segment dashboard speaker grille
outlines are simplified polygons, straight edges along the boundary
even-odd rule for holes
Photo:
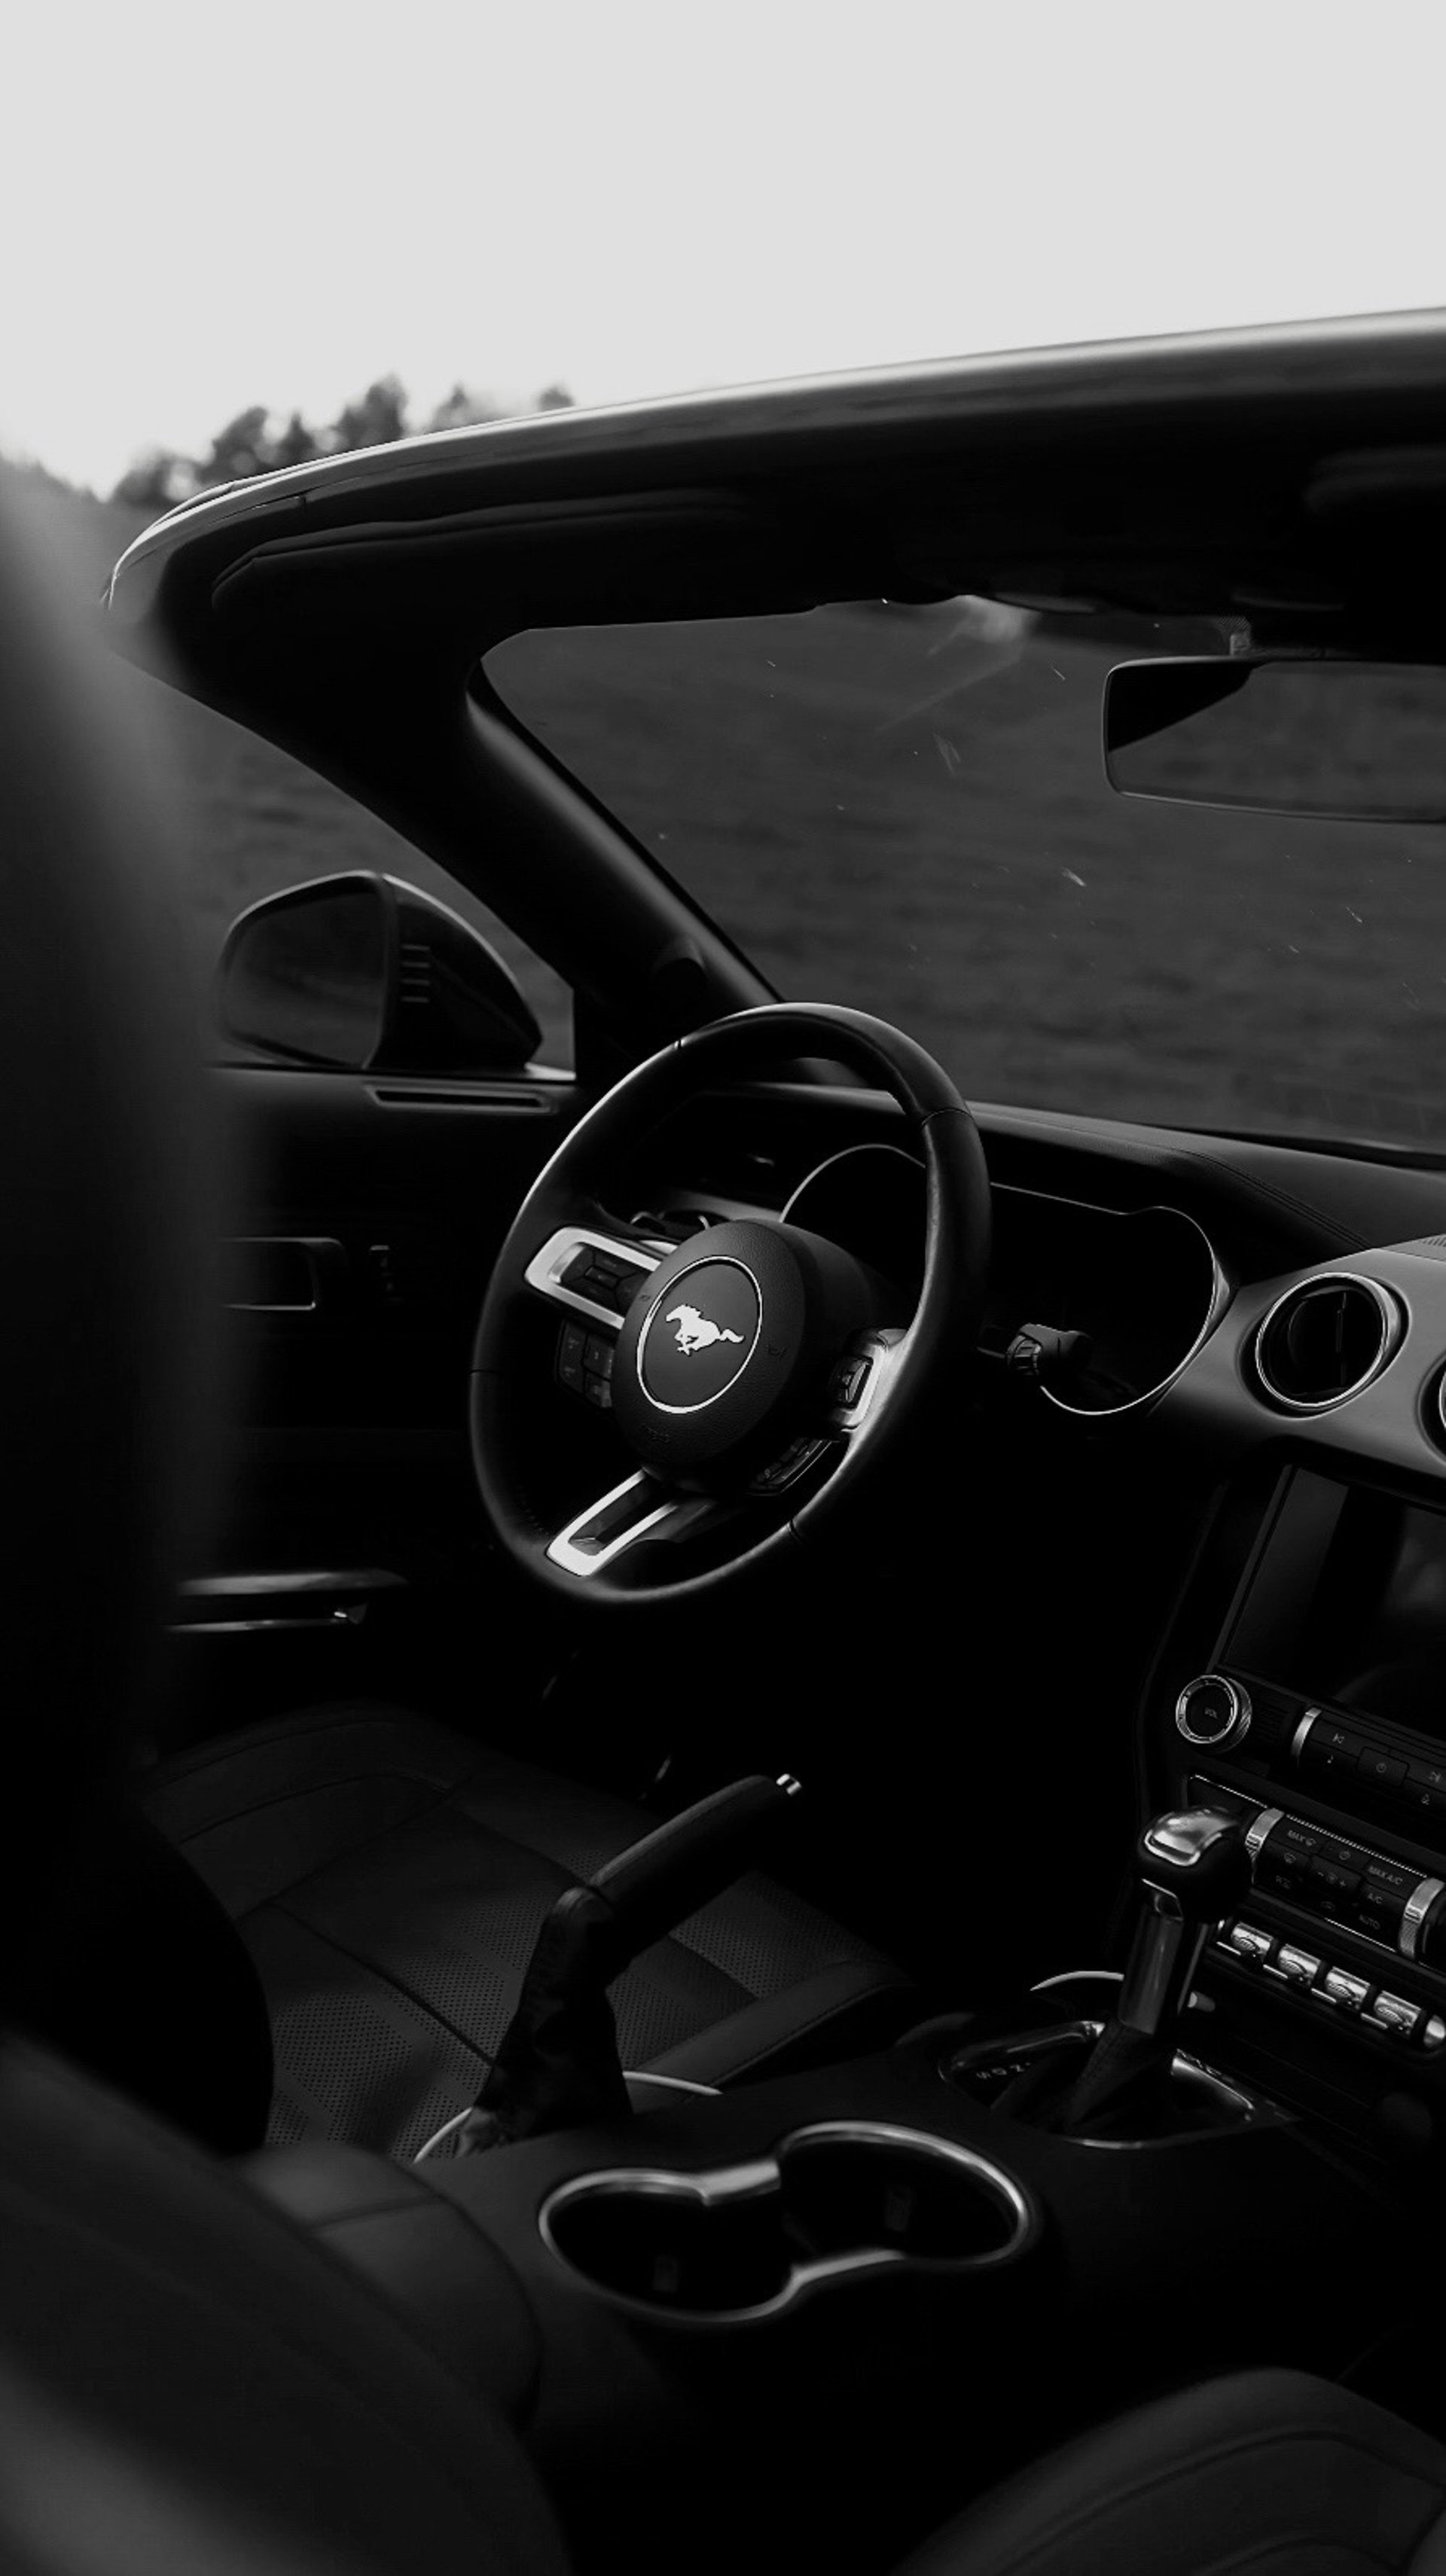
[[[1355,1396],[1381,1372],[1394,1352],[1401,1335],[1401,1315],[1393,1298],[1377,1282],[1355,1274],[1328,1274],[1298,1284],[1277,1300],[1260,1326],[1254,1346],[1255,1369],[1263,1392],[1275,1405],[1296,1413],[1320,1413]]]

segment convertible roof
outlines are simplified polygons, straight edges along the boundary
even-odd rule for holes
[[[318,632],[363,629],[384,656],[403,616],[411,637],[475,652],[516,625],[735,612],[851,596],[944,597],[968,589],[1041,601],[1234,616],[1308,637],[1406,627],[1420,639],[1435,633],[1446,546],[1446,311],[1041,351],[702,394],[594,412],[555,412],[333,457],[198,497],[145,532],[116,567],[109,606],[143,657],[148,633],[198,695],[224,694],[242,632],[318,621]]]
[[[500,909],[632,1048],[764,993],[712,924],[491,693],[479,666],[489,644],[525,627],[784,611],[839,599],[932,600],[978,591],[1046,609],[1213,615],[1266,640],[1436,653],[1446,572],[1446,312],[992,357],[697,396],[591,413],[566,411],[422,438],[313,463],[202,496],[149,529],[122,558],[109,588],[110,634],[122,651],[330,776]]]

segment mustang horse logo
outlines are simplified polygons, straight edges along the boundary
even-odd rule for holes
[[[677,1325],[676,1339],[679,1350],[685,1354],[690,1354],[722,1342],[741,1343],[742,1336],[729,1328],[719,1326],[705,1317],[693,1305],[681,1304],[668,1312],[666,1320]]]

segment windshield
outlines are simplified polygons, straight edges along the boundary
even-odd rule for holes
[[[502,700],[734,937],[783,995],[856,1004],[910,1029],[973,1099],[1181,1125],[1340,1137],[1446,1152],[1446,829],[1213,811],[1116,796],[1102,773],[1100,706],[1105,672],[1141,652],[1224,650],[1213,625],[1041,613],[964,597],[929,609],[867,603],[761,619],[525,632],[491,651],[485,673]]]

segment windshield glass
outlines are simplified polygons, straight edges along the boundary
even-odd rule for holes
[[[902,1024],[930,1048],[972,1099],[1183,1125],[1329,1135],[1446,1152],[1446,829],[1215,811],[1116,796],[1103,777],[1101,687],[1111,664],[1147,652],[1223,651],[1213,625],[1046,614],[963,597],[928,609],[868,603],[760,619],[526,632],[491,651],[486,677],[512,711],[712,914],[786,997],[846,1001]]]

